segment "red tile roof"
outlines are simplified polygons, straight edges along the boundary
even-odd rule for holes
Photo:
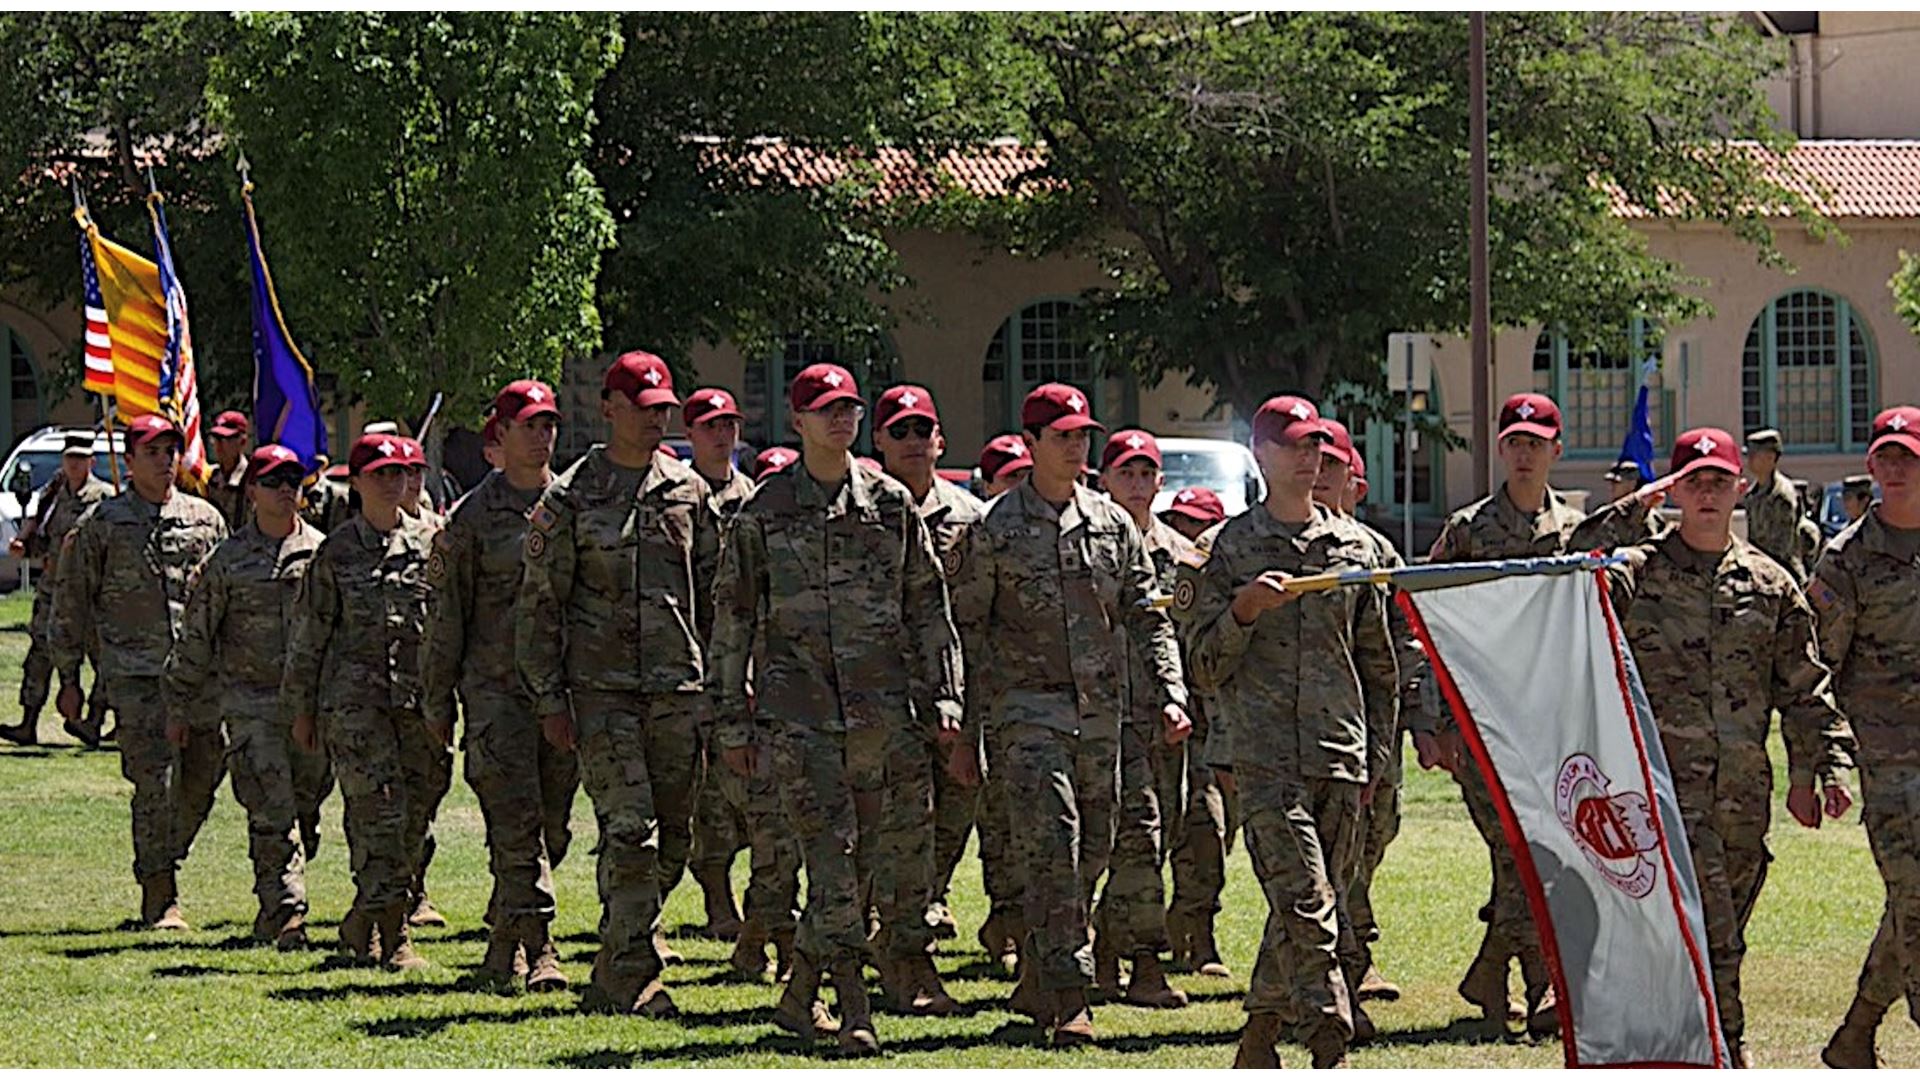
[[[1808,140],[1799,142],[1783,156],[1749,143],[1735,144],[1761,160],[1771,178],[1806,197],[1820,213],[1834,219],[1920,218],[1920,141],[1870,140]],[[1657,215],[1630,201],[1617,189],[1610,192],[1614,214],[1631,219],[1647,219]],[[1662,199],[1662,209],[1669,214],[1677,210],[1677,204]]]
[[[1045,174],[1045,148],[1006,141],[923,156],[902,148],[882,147],[870,157],[860,153],[841,153],[769,139],[734,158],[751,183],[783,182],[799,187],[825,186],[856,177],[855,163],[864,162],[875,170],[872,180],[882,201],[932,198],[949,184],[977,198],[1019,197],[1059,185],[1063,181]],[[1828,218],[1920,218],[1920,141],[1866,140],[1809,140],[1800,142],[1782,157],[1750,143],[1735,144],[1762,158],[1774,179],[1805,195]],[[1656,215],[1612,190],[1613,213],[1628,219],[1647,219]],[[1674,213],[1678,204],[1666,203],[1663,209]]]
[[[933,198],[951,186],[978,198],[1022,197],[1058,185],[1060,181],[1044,175],[1045,153],[1039,148],[1006,141],[923,156],[905,148],[881,147],[870,156],[860,152],[837,153],[782,141],[763,141],[731,159],[752,183],[782,181],[797,187],[827,186],[847,179],[874,183],[880,201]],[[862,164],[874,170],[869,176],[858,175]]]

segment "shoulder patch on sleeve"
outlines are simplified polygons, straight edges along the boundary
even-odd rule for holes
[[[557,522],[557,515],[543,500],[536,503],[529,513],[528,519],[532,529],[542,533],[549,532]]]
[[[1195,602],[1196,594],[1196,588],[1194,580],[1189,576],[1183,575],[1177,583],[1173,598],[1173,605],[1176,609],[1184,612],[1190,610]]]
[[[963,539],[948,546],[941,556],[942,568],[946,577],[950,579],[957,575],[964,565],[966,541]]]
[[[547,548],[547,538],[546,533],[536,528],[529,531],[524,547],[524,557],[530,561],[538,561],[544,558]]]
[[[1839,603],[1839,595],[1823,580],[1817,577],[1809,581],[1805,591],[1808,600],[1818,610],[1824,612]]]

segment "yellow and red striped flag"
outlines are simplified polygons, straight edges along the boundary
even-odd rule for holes
[[[119,417],[127,420],[159,410],[160,368],[168,352],[167,306],[157,267],[153,262],[103,236],[83,210],[76,215],[86,233],[97,277],[101,307],[105,314],[112,383],[108,389],[116,398]],[[90,364],[87,382],[88,390],[104,381]]]

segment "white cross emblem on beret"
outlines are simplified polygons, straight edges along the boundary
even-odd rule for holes
[[[1139,434],[1134,434],[1126,440],[1127,447],[1132,450],[1141,450],[1145,444],[1144,440]]]
[[[829,371],[822,380],[832,387],[837,388],[843,383],[844,379],[837,371]]]
[[[1298,419],[1303,420],[1308,419],[1312,412],[1309,406],[1304,402],[1297,401],[1289,410],[1292,415]]]
[[[271,454],[276,460],[284,460],[291,459],[293,456],[289,450],[281,447],[275,447]]]
[[[1897,414],[1888,421],[1887,427],[1895,431],[1904,431],[1909,425],[1908,421],[1904,414]]]
[[[1718,443],[1709,436],[1703,434],[1694,445],[1695,449],[1702,455],[1707,455],[1712,453],[1717,448]]]
[[[1531,402],[1522,402],[1520,406],[1515,410],[1517,415],[1524,420],[1530,419],[1537,412]]]
[[[389,441],[384,440],[378,445],[378,449],[383,456],[390,456],[394,450],[394,445]]]
[[[545,399],[545,391],[535,385],[526,392],[526,397],[528,400],[536,403]]]
[[[1190,490],[1180,492],[1177,497],[1178,501],[1189,503],[1195,500],[1195,493]]]
[[[777,452],[769,456],[770,463],[776,466],[783,466],[786,462],[786,456],[782,453]]]
[[[716,391],[710,395],[710,403],[716,407],[726,407],[729,403],[727,397],[723,392]]]
[[[919,400],[916,394],[911,391],[907,391],[900,395],[899,401],[904,406],[908,408],[914,407]]]
[[[643,377],[649,384],[657,387],[662,379],[661,371],[657,368],[649,368],[643,376]]]
[[[1068,395],[1065,402],[1071,411],[1079,412],[1083,406],[1084,402],[1077,393]]]

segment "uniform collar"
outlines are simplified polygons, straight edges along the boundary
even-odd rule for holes
[[[789,472],[793,480],[796,504],[811,509],[824,509],[829,518],[843,516],[851,511],[872,509],[874,480],[863,466],[847,454],[848,473],[837,491],[832,493],[805,468],[804,459],[794,463]]]

